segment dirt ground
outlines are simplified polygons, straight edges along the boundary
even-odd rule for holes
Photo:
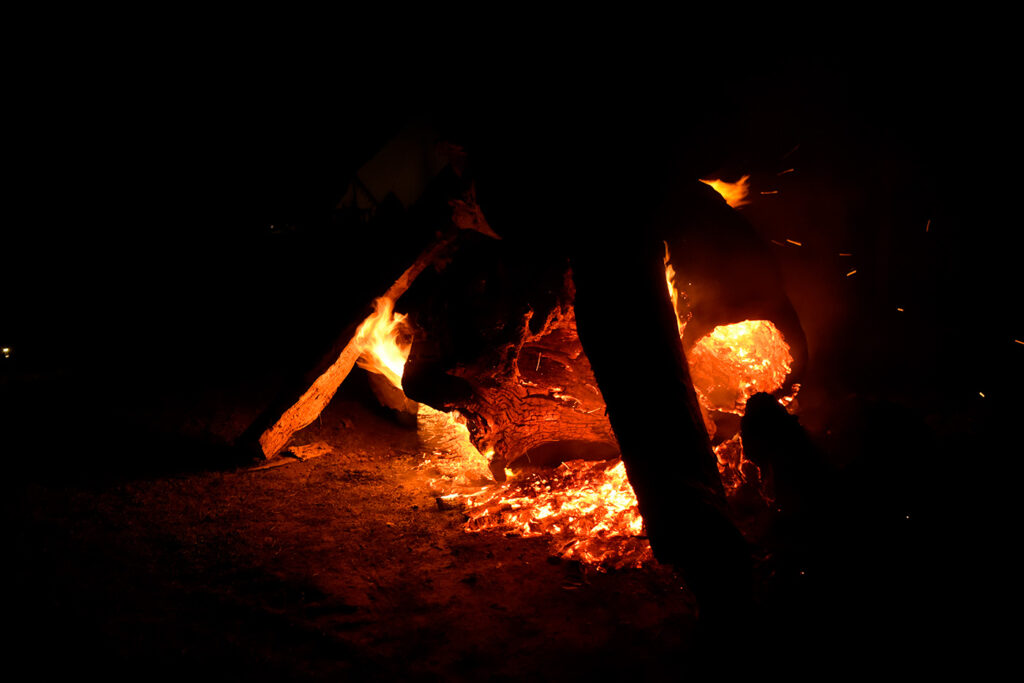
[[[11,651],[41,676],[93,672],[107,676],[224,676],[237,680],[406,679],[470,680],[571,679],[618,674],[658,680],[685,668],[692,649],[693,604],[681,581],[666,567],[606,572],[549,557],[547,541],[464,531],[461,512],[439,509],[422,473],[413,468],[423,457],[416,433],[363,401],[341,398],[304,435],[335,447],[337,453],[262,471],[242,468],[156,476],[48,480],[38,477],[20,486],[9,536],[11,581],[19,629]]]
[[[679,680],[694,672],[774,671],[795,679],[893,670],[914,675],[963,664],[976,673],[994,623],[973,605],[993,606],[979,573],[989,571],[976,549],[989,532],[965,514],[970,498],[953,499],[941,476],[928,483],[930,494],[890,520],[876,501],[885,488],[862,489],[860,503],[871,541],[833,543],[838,561],[826,571],[759,574],[759,612],[753,622],[709,641],[698,629],[692,596],[671,568],[655,564],[639,569],[607,571],[552,557],[548,539],[512,537],[496,531],[466,533],[462,511],[439,505],[430,484],[429,449],[414,429],[375,401],[365,381],[352,380],[297,442],[327,444],[334,452],[265,469],[235,462],[198,438],[117,426],[109,442],[87,451],[83,445],[110,425],[75,401],[76,409],[33,418],[23,409],[22,440],[13,442],[4,478],[5,530],[4,588],[11,633],[4,641],[4,658],[44,680],[89,674],[107,679],[328,680]],[[847,427],[834,422],[830,438],[860,452],[878,448],[878,441],[850,439],[866,433],[864,417],[851,417]],[[953,459],[938,452],[917,479]],[[915,435],[889,447],[907,451],[920,443]],[[217,410],[196,404],[196,415],[218,416]],[[962,453],[962,443],[948,439],[950,454]]]

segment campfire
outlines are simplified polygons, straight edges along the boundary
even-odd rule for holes
[[[375,376],[372,386],[384,405],[415,415],[422,442],[429,447],[418,468],[442,509],[458,508],[466,515],[466,532],[498,531],[526,537],[548,536],[553,555],[605,568],[640,567],[653,559],[641,515],[604,411],[603,400],[576,337],[569,280],[567,300],[554,307],[537,331],[532,331],[528,317],[512,364],[498,365],[493,377],[487,377],[492,393],[501,394],[502,377],[526,398],[554,408],[559,418],[539,427],[521,410],[505,424],[496,427],[478,413],[481,405],[468,405],[468,415],[455,408],[443,411],[406,398],[402,381],[416,334],[406,315],[395,312],[395,301],[386,295],[375,302],[374,311],[359,327],[353,338],[359,366]],[[782,405],[792,405],[800,385],[787,383],[793,363],[790,347],[771,320],[745,320],[713,327],[686,351],[707,434],[712,438],[724,489],[733,497],[746,487],[768,503],[769,495],[756,465],[744,458],[742,440],[729,416],[742,416],[747,399],[757,392],[777,393]],[[690,297],[679,285],[666,244],[666,281],[677,315],[679,334],[685,341]],[[706,181],[734,207],[746,204],[746,176],[737,183]]]
[[[876,69],[811,50],[731,63],[673,54],[590,69],[589,52],[562,66],[542,58],[536,74],[517,62],[501,75],[459,57],[443,75],[421,60],[378,49],[354,58],[356,78],[272,83],[220,79],[170,100],[198,113],[163,142],[160,123],[136,125],[125,192],[83,191],[102,208],[122,196],[136,199],[112,221],[63,221],[51,211],[69,178],[53,176],[11,225],[0,356],[4,437],[11,463],[12,582],[23,599],[14,621],[35,662],[58,650],[73,669],[85,655],[142,659],[149,670],[186,657],[187,669],[261,678],[375,678],[672,678],[698,658],[728,669],[742,657],[802,667],[816,654],[832,667],[876,649],[883,664],[915,638],[929,641],[910,661],[957,649],[978,661],[966,639],[941,637],[978,623],[968,606],[998,563],[975,551],[1006,517],[994,510],[988,454],[1003,453],[1024,341],[1013,306],[1015,244],[988,193],[973,186],[1005,151],[1000,99],[960,59],[912,49]],[[238,103],[222,123],[210,95]],[[35,153],[28,168],[61,168]]]

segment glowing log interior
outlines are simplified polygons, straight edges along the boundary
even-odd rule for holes
[[[687,355],[693,381],[700,401],[706,409],[742,415],[748,398],[758,392],[772,393],[783,387],[793,362],[788,346],[776,326],[767,320],[747,320],[734,324],[719,326],[697,341]]]

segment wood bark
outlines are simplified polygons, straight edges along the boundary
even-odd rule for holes
[[[522,339],[480,358],[477,363],[455,369],[452,374],[466,380],[474,389],[471,399],[455,406],[466,417],[472,440],[481,452],[493,452],[491,469],[498,480],[503,480],[505,466],[546,465],[574,458],[603,459],[618,455],[618,446],[605,413],[605,403],[578,340],[573,309],[568,305],[552,310],[538,334],[529,332],[528,318],[522,320]]]
[[[577,458],[603,459],[617,456],[618,446],[606,416],[604,402],[578,338],[572,302],[573,288],[566,261],[527,260],[514,246],[476,241],[472,246],[460,248],[460,261],[430,286],[413,316],[417,333],[402,382],[408,397],[440,410],[457,410],[465,417],[473,445],[491,458],[493,476],[503,481],[506,466],[544,465]]]
[[[663,260],[664,248],[659,235],[648,232],[579,247],[573,261],[577,287],[576,312],[581,340],[607,403],[609,414],[655,557],[679,568],[697,598],[705,624],[719,625],[739,619],[751,603],[751,566],[749,550],[741,534],[731,522],[721,482],[690,376],[665,280]]]

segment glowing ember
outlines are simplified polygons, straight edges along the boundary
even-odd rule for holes
[[[411,341],[401,339],[402,324],[407,316],[394,312],[394,302],[386,297],[375,300],[375,312],[361,324],[356,334],[364,350],[357,361],[359,366],[371,372],[384,375],[395,386],[401,389],[401,379],[406,361],[411,349]]]
[[[702,180],[700,181],[710,186],[724,198],[729,206],[736,208],[748,204],[747,197],[749,193],[749,175],[744,175],[736,183],[731,183],[716,179],[712,180]]]
[[[621,461],[568,461],[553,469],[535,469],[518,473],[507,471],[508,478],[502,485],[492,482],[487,465],[488,458],[471,445],[468,432],[456,415],[442,413],[422,405],[418,419],[421,438],[434,449],[417,468],[429,478],[429,484],[442,508],[460,508],[468,519],[464,529],[468,532],[496,530],[524,537],[550,536],[552,554],[605,568],[639,567],[653,558],[649,544],[643,536],[643,520],[637,508],[637,501]]]
[[[421,439],[432,448],[418,468],[430,475],[430,485],[439,495],[439,504],[462,507],[469,518],[466,531],[498,529],[526,537],[549,535],[552,539],[554,555],[609,568],[638,567],[654,557],[643,534],[643,521],[622,463],[571,461],[550,470],[510,476],[504,484],[493,484],[488,467],[488,458],[473,446],[463,421],[456,412],[446,413],[421,405],[416,418]],[[401,388],[401,378],[411,345],[400,340],[403,315],[394,313],[392,301],[382,298],[376,302],[376,311],[356,331],[365,349],[358,362],[361,367],[387,376],[396,387]]]
[[[550,536],[553,555],[609,568],[640,567],[653,558],[649,543],[643,535],[643,520],[637,508],[637,501],[621,461],[597,462],[576,460],[563,463],[554,470],[521,473],[502,485],[492,485],[470,495],[451,494],[446,499],[458,499],[469,519],[466,526],[467,531],[499,529],[524,537]]]
[[[748,486],[764,500],[770,503],[770,499],[765,493],[760,468],[753,462],[745,458],[741,436],[737,433],[733,438],[724,441],[714,448],[717,459],[718,468],[726,494],[731,496],[736,494],[741,487]]]
[[[790,370],[793,359],[781,334],[771,322],[747,320],[736,324],[719,326],[696,342],[688,355],[692,378],[701,403],[711,410],[742,414],[748,398],[758,392],[773,392],[782,387]]]

